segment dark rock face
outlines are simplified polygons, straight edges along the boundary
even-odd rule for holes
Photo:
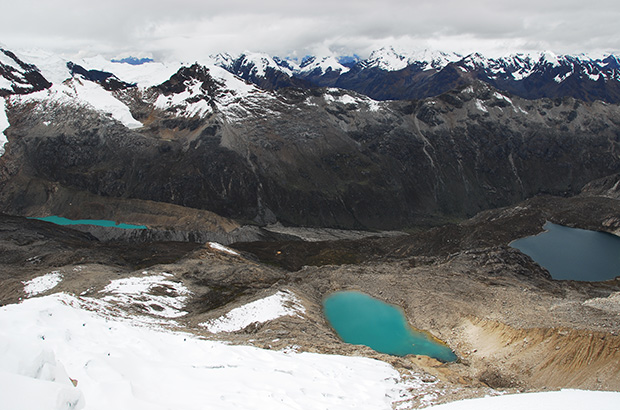
[[[0,48],[0,53],[2,53],[8,58],[7,62],[13,62],[6,65],[0,61],[0,76],[12,83],[10,90],[6,89],[0,89],[0,97],[6,97],[15,94],[26,94],[50,88],[52,84],[43,77],[35,65],[24,63],[11,51]]]
[[[201,209],[211,208],[214,212],[235,217],[242,217],[248,214],[248,204],[255,204],[255,177],[248,172],[246,164],[233,152],[219,146],[219,141],[208,135],[198,135],[191,147],[183,147],[179,141],[162,141],[139,133],[131,132],[121,125],[94,112],[83,110],[72,117],[73,123],[67,122],[55,129],[44,130],[39,123],[26,121],[21,129],[16,121],[14,138],[20,140],[13,152],[24,160],[22,167],[31,170],[30,177],[57,182],[64,186],[102,196],[126,197],[165,202]],[[69,107],[60,106],[48,111],[51,116],[69,118],[74,114]],[[16,111],[17,116],[27,113]]]
[[[189,67],[183,67],[168,80],[154,88],[159,91],[164,95],[168,95],[182,92],[186,90],[187,86],[187,82],[195,81],[200,82],[200,89],[205,92],[212,94],[222,85],[217,83],[210,74],[208,68],[205,67],[198,64],[195,64]]]
[[[88,70],[83,67],[72,62],[68,62],[67,67],[72,75],[78,75],[85,79],[99,84],[108,91],[115,91],[135,87],[137,84],[128,83],[121,80],[112,73],[98,70]]]

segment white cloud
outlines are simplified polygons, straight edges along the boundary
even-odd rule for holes
[[[464,53],[475,51],[498,54],[508,51],[526,51],[534,49],[549,49],[559,53],[603,51],[616,52],[620,49],[620,35],[616,28],[620,13],[616,0],[598,0],[595,5],[574,0],[556,1],[524,0],[520,1],[484,0],[423,0],[419,1],[397,0],[316,0],[312,2],[296,2],[285,0],[248,1],[244,0],[214,1],[179,0],[172,2],[136,0],[112,0],[97,3],[72,0],[0,0],[4,16],[0,37],[8,47],[23,48],[37,47],[63,53],[102,54],[111,57],[122,54],[150,54],[162,59],[200,59],[209,54],[220,51],[239,52],[247,50],[266,52],[278,55],[301,55],[331,51],[367,54],[373,49],[386,45],[414,48],[431,47]]]

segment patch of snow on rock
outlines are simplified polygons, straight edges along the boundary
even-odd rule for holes
[[[484,112],[488,112],[488,110],[481,100],[477,99],[475,101],[475,105],[477,109]]]
[[[2,156],[3,155],[5,151],[4,146],[8,141],[4,132],[10,125],[10,124],[7,117],[5,108],[5,104],[3,103],[1,108],[0,111],[0,156]]]
[[[255,322],[262,323],[284,316],[299,316],[305,312],[305,309],[298,298],[293,294],[287,291],[278,291],[277,293],[268,297],[255,301],[234,309],[219,318],[199,324],[205,327],[209,331],[213,333],[238,331]]]
[[[558,83],[561,83],[573,74],[572,72],[568,72],[563,75],[561,75],[559,74],[554,77],[554,81]]]
[[[134,306],[138,306],[147,313],[156,316],[168,318],[173,318],[183,316],[188,313],[181,310],[185,307],[189,293],[191,293],[182,283],[173,281],[168,279],[172,275],[165,273],[157,275],[149,275],[147,271],[143,273],[148,276],[126,278],[115,280],[105,287],[101,292],[110,294],[102,298],[103,301],[129,307]]]
[[[22,282],[24,285],[24,293],[29,297],[35,296],[42,293],[52,289],[58,285],[62,280],[62,274],[58,271],[54,271],[50,273],[31,279],[31,280]]]
[[[74,79],[59,85],[55,84],[50,89],[44,90],[24,96],[14,97],[23,102],[32,101],[53,101],[62,104],[71,104],[92,109],[109,114],[115,119],[131,129],[142,127],[141,123],[133,118],[128,107],[110,93],[97,84],[89,81]]]
[[[494,92],[494,97],[498,99],[504,100],[510,104],[513,105],[513,104],[512,100],[508,97],[498,92]]]
[[[233,255],[238,256],[239,256],[239,253],[235,251],[216,242],[209,242],[209,246],[213,249]]]
[[[155,106],[163,110],[173,110],[178,111],[187,117],[191,117],[196,116],[203,117],[212,112],[211,101],[210,97],[203,92],[201,88],[201,83],[192,79],[192,83],[188,84],[188,89],[180,93],[168,95],[160,95],[155,102]]]

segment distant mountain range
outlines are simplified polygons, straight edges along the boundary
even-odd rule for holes
[[[358,92],[377,100],[419,99],[438,95],[459,86],[472,84],[476,79],[485,82],[500,90],[528,99],[573,97],[585,101],[601,100],[612,103],[620,102],[620,61],[617,56],[609,55],[604,58],[591,58],[585,55],[556,55],[550,52],[531,54],[515,54],[500,58],[487,58],[479,54],[463,56],[453,53],[445,53],[427,50],[419,52],[403,53],[388,47],[373,52],[368,59],[343,64],[334,57],[308,57],[300,63],[263,54],[247,53],[236,56],[221,54],[213,57],[214,63],[236,75],[265,89],[277,89],[290,86],[305,87],[334,87]]]
[[[602,58],[592,58],[585,55],[556,55],[550,52],[543,52],[531,54],[514,54],[499,58],[487,58],[477,53],[464,56],[458,54],[426,50],[414,52],[399,52],[390,46],[374,51],[366,60],[355,57],[323,57],[307,56],[300,61],[270,56],[262,53],[224,54],[212,55],[204,64],[218,66],[243,79],[265,90],[275,90],[288,87],[308,88],[331,87],[358,92],[376,100],[404,100],[425,98],[439,95],[455,88],[472,84],[476,81],[482,81],[501,91],[527,99],[571,97],[585,101],[599,100],[611,103],[620,103],[620,60],[618,56],[608,55]],[[28,93],[48,88],[51,84],[33,64],[24,63],[12,51],[0,50],[0,96]],[[153,63],[153,59],[129,57],[111,61],[133,65]],[[110,87],[122,87],[115,75],[109,72]],[[70,62],[74,70],[80,70],[80,66]]]

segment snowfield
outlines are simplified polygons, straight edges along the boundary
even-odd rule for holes
[[[582,391],[578,390],[563,390],[554,392],[530,393],[518,394],[475,399],[460,401],[432,407],[433,410],[523,410],[587,410],[591,409],[602,410],[613,410],[618,409],[620,397],[620,393],[616,392]]]
[[[242,346],[232,346],[200,339],[192,335],[135,325],[81,309],[78,298],[60,293],[49,296],[29,299],[20,304],[0,307],[0,407],[12,410],[53,409],[121,410],[206,409],[389,409],[407,386],[401,383],[399,373],[386,363],[370,359],[305,353],[287,353]]]
[[[49,89],[22,96],[12,97],[20,101],[25,102],[33,101],[37,102],[44,101],[52,101],[67,105],[74,104],[107,113],[130,129],[140,128],[143,124],[133,118],[128,107],[110,93],[97,84],[86,80],[76,79],[60,84],[55,84]]]

